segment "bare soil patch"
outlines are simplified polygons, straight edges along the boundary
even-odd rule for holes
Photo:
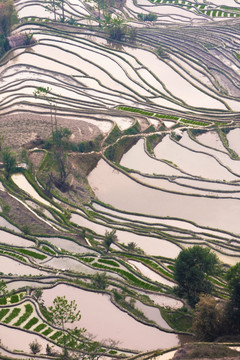
[[[51,136],[52,127],[50,115],[43,115],[27,112],[25,113],[19,113],[8,115],[0,115],[0,136],[4,136],[4,141],[3,146],[8,146],[16,150],[20,150],[21,147],[26,146],[37,139],[45,139]],[[98,127],[92,124],[76,119],[57,116],[58,127],[66,127],[70,129],[72,133],[71,137],[71,141],[76,143],[95,139],[101,133]]]

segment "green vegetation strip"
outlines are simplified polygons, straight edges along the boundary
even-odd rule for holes
[[[0,321],[5,317],[10,310],[11,309],[1,309],[0,312]]]
[[[137,113],[148,116],[152,116],[154,117],[167,119],[172,120],[177,120],[180,118],[176,116],[162,114],[158,114],[151,112],[135,108],[133,108],[125,106],[118,106],[117,109],[120,110],[127,111],[135,113]]]
[[[53,328],[52,330],[49,326],[42,334],[46,336],[48,336],[53,330]]]
[[[179,121],[182,123],[195,125],[200,126],[209,126],[210,124],[205,122],[192,120],[182,119],[182,117]]]
[[[39,320],[38,318],[34,317],[33,318],[28,321],[28,323],[24,326],[25,327],[23,328],[28,330],[29,329],[36,324]]]
[[[21,256],[17,254],[11,252],[0,250],[0,254],[7,255],[11,257],[13,257],[23,262],[27,263],[27,260]]]
[[[30,250],[24,249],[17,249],[17,251],[25,255],[27,255],[33,257],[37,259],[42,260],[46,259],[47,257],[46,255],[40,254],[36,252]]]
[[[16,323],[14,323],[14,326],[20,326],[23,322],[27,320],[32,313],[33,311],[33,306],[30,304],[25,304],[24,307],[25,305],[25,310],[24,314],[20,317]]]
[[[8,316],[4,321],[4,323],[9,324],[12,320],[18,316],[21,310],[21,308],[14,308]]]
[[[124,277],[136,286],[142,288],[159,292],[161,289],[161,287],[159,286],[155,286],[144,281],[139,279],[131,273],[121,269],[114,269],[114,272],[116,272]],[[103,265],[96,263],[95,262],[92,266],[103,269],[108,270],[113,270],[113,269]]]
[[[39,324],[34,330],[36,332],[41,332],[47,325],[43,323]]]
[[[43,245],[42,248],[43,250],[54,256],[57,254],[52,250],[52,249],[45,245]]]
[[[62,335],[62,331],[56,331],[50,338],[50,339],[55,340],[61,336]]]
[[[105,259],[99,259],[98,262],[101,263],[109,265],[116,267],[119,267],[120,265],[114,261]]]

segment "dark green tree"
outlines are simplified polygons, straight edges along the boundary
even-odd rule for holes
[[[16,168],[16,158],[15,154],[11,151],[9,147],[7,147],[3,149],[2,154],[2,158],[3,164],[6,174],[6,178],[9,179],[10,175],[13,173]]]
[[[228,305],[228,317],[230,325],[230,331],[234,333],[240,333],[240,262],[238,262],[238,263],[230,268],[227,273],[226,276],[230,293],[230,301]]]
[[[194,246],[187,249],[182,250],[178,256],[175,262],[174,273],[174,278],[179,286],[175,289],[178,295],[187,299],[188,303],[193,307],[199,300],[200,293],[209,294],[212,292],[213,287],[210,281],[206,276],[212,275],[216,275],[219,271],[220,268],[218,259],[216,255],[207,248],[199,246]]]

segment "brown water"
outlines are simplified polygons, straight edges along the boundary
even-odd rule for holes
[[[67,299],[70,300],[75,299],[82,316],[81,320],[75,325],[86,328],[88,332],[96,335],[96,340],[100,340],[110,338],[119,342],[118,348],[136,349],[140,351],[145,351],[160,348],[168,348],[178,344],[178,337],[174,334],[165,333],[153,327],[144,325],[134,319],[111,303],[110,299],[108,295],[101,294],[75,288],[65,285],[57,285],[54,289],[44,290],[43,297],[46,306],[51,305],[55,297],[66,295]]]

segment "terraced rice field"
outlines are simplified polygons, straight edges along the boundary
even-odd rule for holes
[[[15,1],[20,23],[14,28],[14,33],[32,33],[35,40],[33,45],[11,49],[1,60],[0,105],[0,133],[8,144],[17,151],[36,137],[45,138],[51,134],[52,118],[56,117],[61,126],[69,126],[73,133],[71,139],[79,144],[100,139],[98,149],[93,148],[81,156],[88,162],[88,156],[96,156],[98,161],[86,171],[88,184],[83,185],[81,167],[71,153],[74,173],[79,171],[78,184],[71,178],[73,190],[69,195],[53,188],[51,197],[47,196],[41,174],[49,151],[32,147],[28,157],[34,160],[30,170],[13,175],[9,183],[1,174],[0,261],[1,276],[11,293],[6,298],[0,297],[0,318],[1,356],[27,359],[30,353],[29,343],[36,339],[42,346],[41,355],[49,343],[57,351],[62,351],[64,333],[49,321],[34,297],[34,289],[42,288],[45,306],[50,306],[56,296],[67,295],[68,300],[75,299],[83,318],[75,325],[86,328],[102,344],[98,350],[105,358],[126,357],[145,351],[169,349],[181,343],[181,332],[173,329],[162,317],[160,309],[167,306],[173,309],[181,308],[184,302],[172,295],[174,260],[182,249],[198,244],[212,249],[226,267],[238,263],[240,254],[240,233],[238,220],[240,208],[240,134],[239,125],[240,103],[240,30],[239,26],[240,4],[234,0],[214,0],[210,2],[175,0],[128,0],[112,11],[137,29],[135,41],[128,38],[120,42],[110,42],[103,28],[98,26],[96,3],[80,1],[65,1],[65,23],[59,22],[60,10],[55,18],[53,12],[46,11],[44,1]],[[93,289],[92,280],[95,273],[106,274],[109,283],[104,291]],[[116,229],[117,240],[106,254],[103,244],[105,233]],[[224,279],[214,279],[215,295],[221,298],[228,296]],[[154,22],[140,21],[138,14],[157,14]],[[34,92],[40,88],[48,88],[48,96],[35,97]],[[78,339],[74,345],[80,353],[83,345]],[[138,251],[130,251],[129,243],[134,243]],[[73,346],[69,339],[69,350]]]

